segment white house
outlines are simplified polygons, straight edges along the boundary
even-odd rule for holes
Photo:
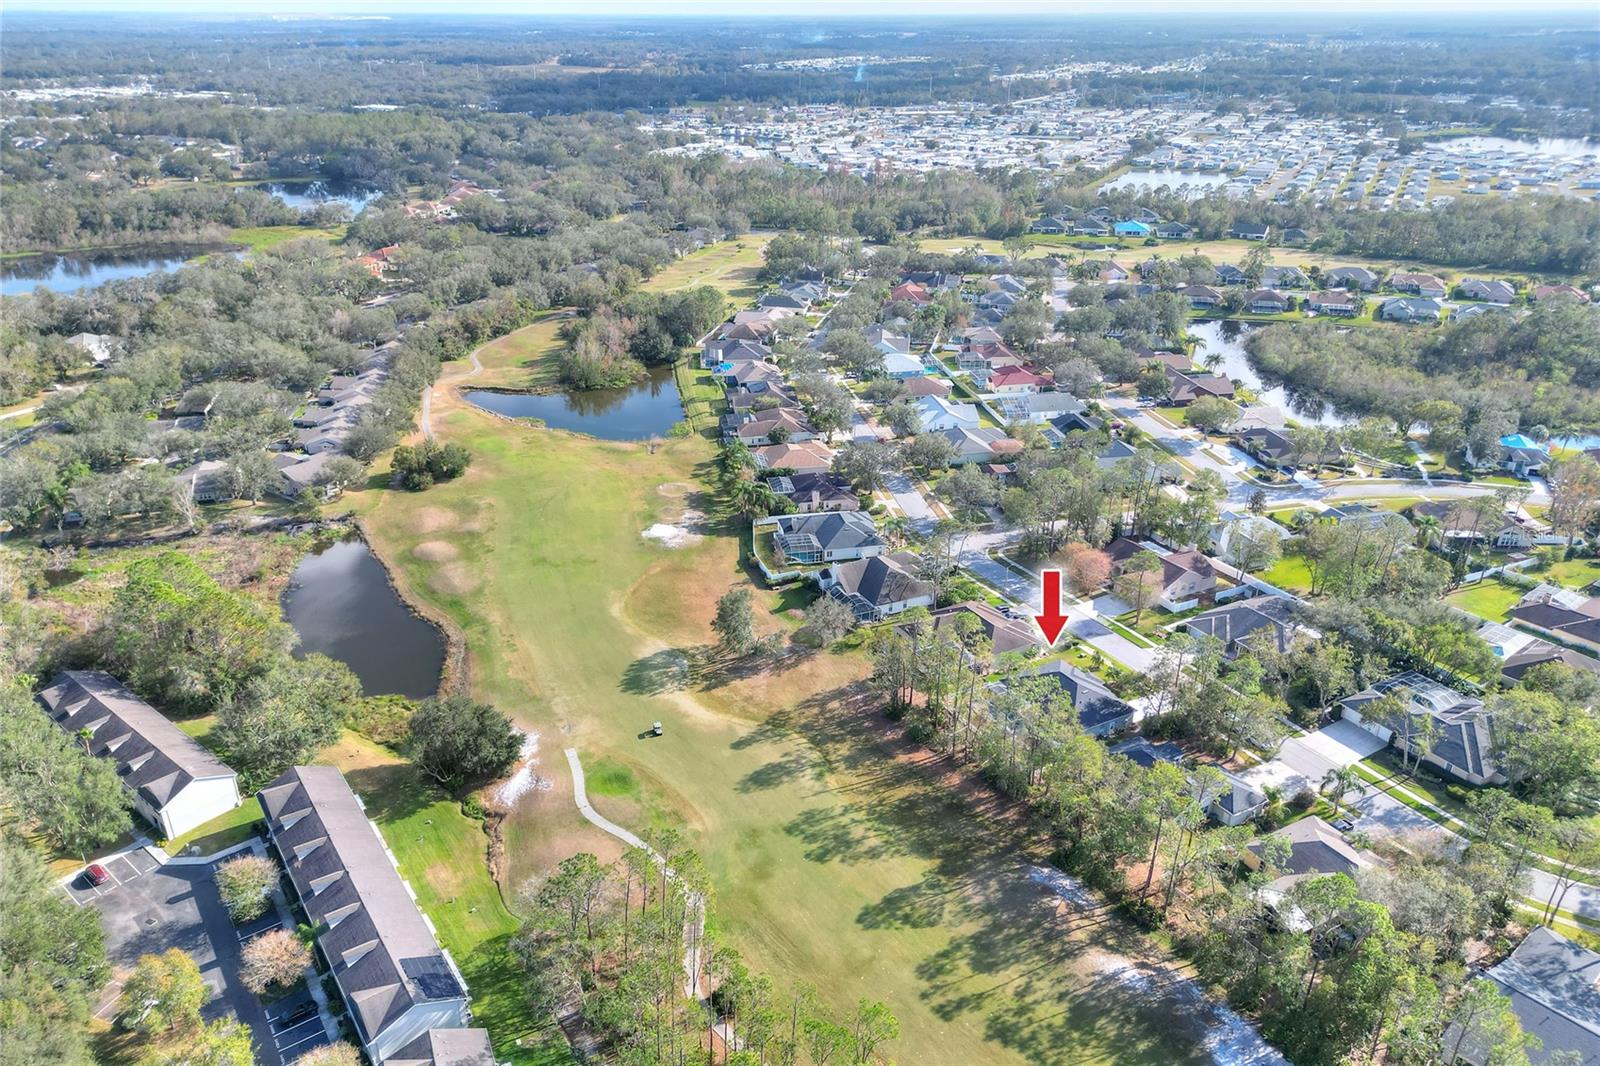
[[[81,738],[89,753],[113,759],[124,787],[131,793],[136,811],[170,840],[239,806],[240,800],[236,773],[109,674],[98,671],[66,671],[38,695],[48,714],[67,735]]]
[[[891,378],[902,379],[921,376],[926,373],[927,368],[919,357],[901,351],[893,351],[883,354],[883,365],[885,373]]]
[[[938,396],[921,397],[916,406],[923,432],[940,432],[950,429],[978,429],[981,423],[977,407],[973,404],[955,403]]]

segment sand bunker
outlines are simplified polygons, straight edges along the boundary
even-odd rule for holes
[[[449,595],[462,595],[476,590],[481,584],[480,580],[468,567],[460,563],[451,563],[440,568],[430,579],[430,584],[439,591]]]
[[[414,556],[425,561],[446,561],[456,558],[459,552],[455,545],[448,542],[434,540],[418,544],[413,550]]]
[[[522,741],[517,760],[517,768],[510,777],[499,785],[494,794],[495,803],[508,809],[514,806],[521,797],[534,790],[545,791],[551,789],[551,782],[537,775],[539,734],[522,731]]]
[[[446,509],[434,507],[424,507],[417,511],[414,525],[418,532],[426,533],[453,528],[456,524],[456,516]]]
[[[702,513],[689,509],[674,523],[656,523],[644,530],[641,535],[647,539],[654,540],[669,548],[678,548],[699,542],[703,536],[698,530],[705,517]]]

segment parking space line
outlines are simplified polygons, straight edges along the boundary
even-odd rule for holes
[[[326,1035],[324,1031],[319,1029],[311,1034],[292,1043],[287,1046],[279,1045],[277,1049],[281,1057],[295,1048],[312,1040],[326,1040]]]

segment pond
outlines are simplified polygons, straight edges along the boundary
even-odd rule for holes
[[[1338,427],[1353,424],[1357,419],[1339,415],[1327,404],[1315,398],[1291,393],[1282,385],[1268,386],[1251,365],[1243,341],[1251,326],[1228,320],[1204,320],[1191,323],[1188,331],[1205,342],[1195,350],[1193,357],[1197,365],[1209,365],[1208,357],[1217,356],[1215,371],[1238,381],[1256,395],[1260,402],[1284,410],[1297,422],[1328,427]]]
[[[650,370],[647,378],[628,388],[575,391],[544,394],[505,393],[477,390],[466,393],[467,401],[483,409],[511,417],[540,419],[551,428],[564,429],[610,440],[637,440],[665,434],[672,426],[684,419],[684,412],[671,368],[658,367]]]
[[[360,538],[342,540],[303,558],[280,602],[283,614],[300,638],[296,656],[319,653],[347,664],[360,680],[364,696],[397,694],[413,698],[431,697],[437,691],[445,659],[445,638],[435,626],[413,613],[395,592],[384,569]]]
[[[53,291],[66,293],[94,287],[106,282],[140,277],[178,267],[206,251],[198,248],[170,248],[158,250],[106,251],[19,257],[0,261],[0,294],[9,296],[31,293],[38,285]]]
[[[373,201],[382,194],[379,190],[323,181],[275,182],[264,183],[261,187],[291,207],[304,211],[329,203],[340,203],[348,207],[352,215],[358,215]]]
[[[1175,191],[1186,188],[1189,198],[1199,198],[1210,190],[1225,185],[1230,178],[1219,174],[1205,174],[1169,169],[1132,170],[1100,186],[1100,192],[1140,188],[1155,189],[1165,186]]]

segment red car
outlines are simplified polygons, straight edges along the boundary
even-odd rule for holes
[[[106,883],[111,879],[109,873],[101,864],[91,864],[84,870],[84,876],[89,885],[98,887]]]

